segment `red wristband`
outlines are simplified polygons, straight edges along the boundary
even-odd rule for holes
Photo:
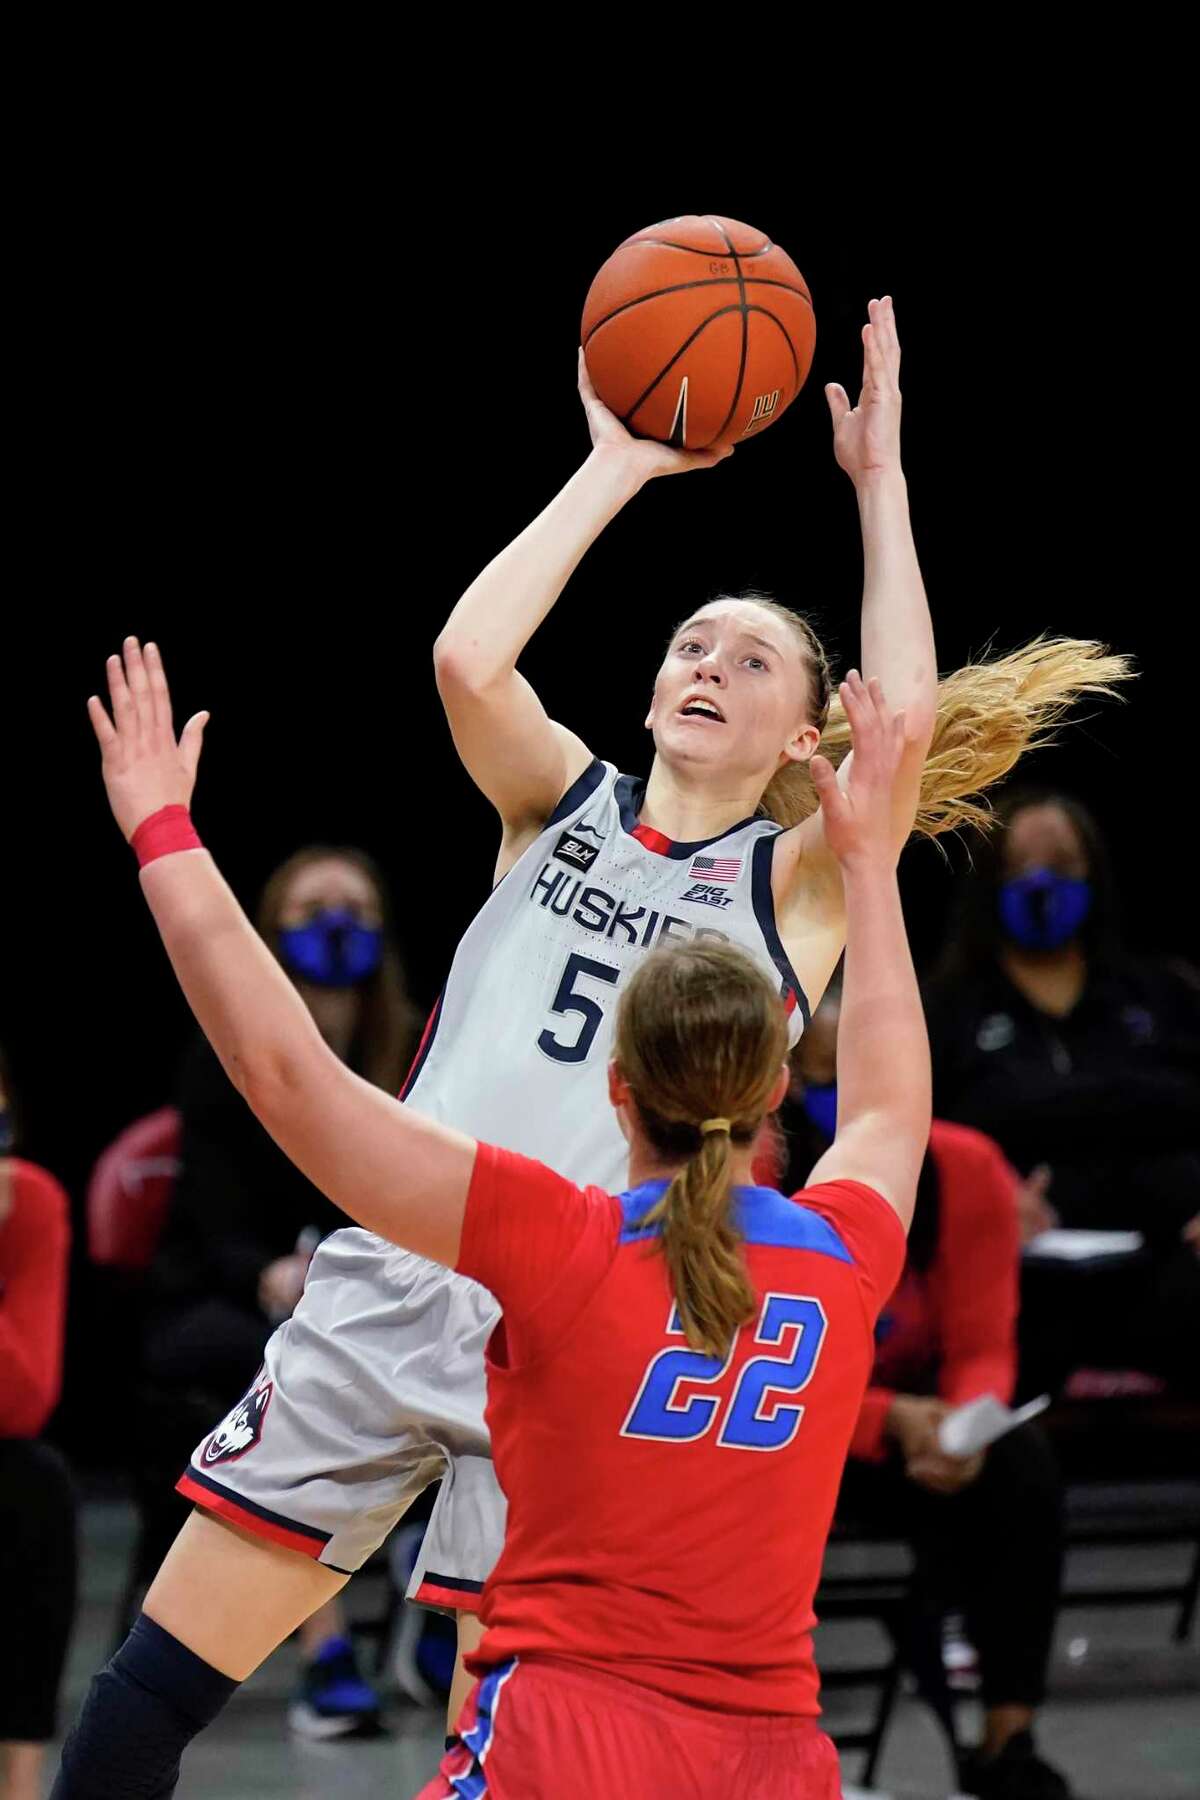
[[[130,843],[137,857],[140,869],[160,857],[176,852],[204,848],[193,826],[188,809],[182,805],[167,805],[146,818],[133,833]]]

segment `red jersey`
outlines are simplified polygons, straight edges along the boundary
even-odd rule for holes
[[[1016,1328],[1021,1250],[1015,1192],[1017,1177],[994,1141],[969,1128],[934,1119],[929,1144],[939,1180],[939,1216],[936,1249],[928,1268],[921,1270],[908,1265],[894,1294],[887,1299],[876,1327],[877,1343],[875,1366],[852,1442],[850,1454],[868,1460],[883,1460],[887,1449],[883,1428],[896,1393],[935,1393],[955,1406],[989,1392],[1008,1402],[1016,1382]]]
[[[488,1419],[496,1470],[510,1503],[505,1548],[481,1598],[486,1637],[469,1665],[476,1674],[513,1656],[546,1656],[592,1665],[687,1702],[727,1711],[816,1715],[818,1681],[812,1653],[813,1601],[844,1462],[872,1364],[875,1317],[897,1280],[904,1259],[905,1234],[892,1207],[868,1187],[844,1181],[805,1190],[792,1201],[764,1187],[736,1189],[738,1220],[759,1305],[723,1362],[691,1350],[683,1337],[655,1231],[639,1223],[667,1185],[658,1180],[619,1197],[579,1188],[528,1158],[481,1144],[467,1202],[458,1269],[493,1291],[505,1311],[488,1346]]]
[[[35,1437],[43,1428],[60,1396],[70,1237],[69,1203],[63,1188],[51,1174],[33,1163],[14,1158],[4,1160],[3,1178],[11,1184],[11,1208],[0,1224],[0,1437]]]

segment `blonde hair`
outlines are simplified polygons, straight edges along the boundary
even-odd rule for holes
[[[687,1341],[693,1348],[723,1359],[739,1327],[754,1316],[757,1304],[732,1211],[731,1146],[751,1143],[765,1116],[770,1095],[787,1054],[787,1024],[778,991],[743,952],[730,945],[707,941],[673,945],[651,953],[626,983],[615,1021],[615,1058],[629,1087],[644,1134],[664,1159],[683,1162],[661,1198],[640,1222],[661,1225],[659,1240]]]
[[[982,792],[1006,776],[1024,753],[1053,741],[1057,727],[1082,695],[1114,696],[1118,684],[1132,678],[1135,672],[1128,658],[1095,641],[1042,635],[1016,651],[964,666],[939,680],[935,728],[924,766],[914,832],[933,837],[966,825],[988,830],[994,819]],[[782,619],[799,639],[809,668],[810,716],[821,732],[819,751],[837,767],[851,749],[851,731],[832,681],[828,661],[810,621],[758,591],[724,597],[748,601]],[[817,794],[807,764],[792,763],[776,772],[767,786],[758,810],[787,828],[817,811]]]

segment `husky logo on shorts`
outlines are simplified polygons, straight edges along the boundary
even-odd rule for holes
[[[260,1441],[263,1421],[274,1385],[269,1381],[263,1385],[254,1387],[230,1412],[205,1443],[200,1458],[202,1466],[207,1467],[238,1459]]]

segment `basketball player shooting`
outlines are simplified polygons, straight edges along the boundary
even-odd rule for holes
[[[483,1597],[486,1628],[457,1742],[426,1794],[545,1800],[562,1791],[648,1800],[676,1791],[707,1798],[759,1791],[832,1800],[840,1788],[834,1748],[818,1729],[811,1604],[845,1457],[871,1365],[873,1320],[899,1274],[929,1120],[929,1057],[895,878],[894,784],[908,745],[903,715],[890,715],[879,685],[852,672],[841,690],[862,760],[842,791],[823,757],[813,764],[848,902],[841,1130],[797,1204],[751,1182],[754,1135],[786,1090],[788,1026],[777,981],[734,946],[694,940],[658,950],[630,975],[605,1082],[628,1157],[619,1195],[576,1185],[534,1160],[492,1147],[392,1099],[340,1062],[199,842],[188,813],[203,722],[191,721],[176,745],[160,655],[133,642],[108,665],[112,721],[98,698],[89,703],[115,817],[140,858],[144,893],[184,993],[229,1076],[276,1142],[318,1187],[368,1230],[483,1284],[504,1304],[504,1324],[489,1348],[490,1415],[512,1508],[504,1553]],[[757,1550],[747,1566],[728,1554],[753,1515]],[[538,1445],[556,1447],[555,1487],[547,1490]]]
[[[463,938],[405,1095],[412,1106],[475,1137],[535,1155],[573,1180],[620,1186],[626,1150],[604,1092],[618,985],[659,942],[721,935],[747,952],[784,995],[794,1041],[845,944],[845,886],[819,810],[809,762],[819,745],[844,786],[852,777],[849,722],[811,625],[774,602],[726,596],[695,608],[673,635],[655,682],[648,721],[656,752],[647,782],[621,776],[550,715],[516,666],[523,649],[602,528],[653,478],[713,467],[713,457],[630,437],[582,377],[592,451],[558,496],[465,592],[435,646],[436,676],[461,758],[500,818],[499,884]],[[123,1707],[157,1694],[156,1728],[179,1752],[245,1676],[364,1562],[422,1487],[441,1471],[444,1485],[414,1581],[420,1598],[459,1610],[468,1648],[479,1638],[473,1612],[503,1539],[504,1508],[484,1423],[483,1349],[499,1313],[481,1285],[353,1229],[333,1234],[318,1248],[294,1319],[267,1347],[254,1444],[226,1458],[214,1432],[197,1450],[180,1486],[196,1505],[146,1598],[144,1622],[90,1692],[83,1723],[93,1767],[105,1761],[121,1794],[135,1743]],[[896,850],[914,828],[931,834],[985,817],[972,795],[1000,777],[1081,692],[1104,690],[1127,670],[1095,644],[1052,639],[937,681],[928,611],[912,538],[899,447],[899,348],[890,300],[871,302],[859,403],[828,389],[836,457],[855,483],[864,538],[863,663],[904,713],[904,743],[890,797]],[[347,1381],[358,1395],[352,1427],[343,1416]]]

